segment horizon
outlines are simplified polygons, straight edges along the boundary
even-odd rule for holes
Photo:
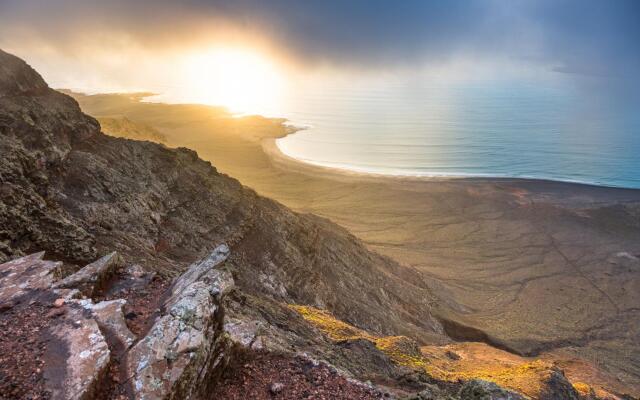
[[[0,0],[0,399],[339,400],[521,400],[640,400],[640,0],[317,0]]]
[[[525,177],[639,188],[640,119],[635,111],[640,107],[640,48],[634,39],[640,35],[634,16],[640,15],[639,2],[501,0],[437,2],[406,1],[399,5],[384,1],[304,2],[282,0],[233,2],[192,0],[179,5],[168,2],[127,2],[8,0],[0,4],[0,46],[24,58],[42,74],[52,87],[95,93],[154,92],[145,101],[221,106],[236,116],[257,115],[287,119],[293,125],[307,130],[277,141],[278,148],[290,157],[313,164],[363,172],[413,176],[482,176]]]
[[[583,87],[593,86],[612,102],[620,99],[637,101],[636,91],[640,86],[640,50],[636,40],[640,33],[634,17],[640,15],[640,5],[634,1],[508,1],[504,0],[435,2],[407,1],[400,5],[385,1],[319,2],[273,1],[269,2],[251,1],[234,2],[193,0],[178,5],[171,2],[123,1],[108,2],[82,1],[5,0],[0,5],[0,47],[29,61],[54,87],[82,89],[93,92],[151,91],[164,93],[174,100],[225,106],[239,112],[257,112],[271,101],[277,101],[298,82],[318,81],[333,83],[366,77],[372,80],[408,79],[413,83],[435,80],[442,82],[487,81],[508,77],[515,80],[564,80]],[[248,103],[238,99],[239,95],[260,97]]]

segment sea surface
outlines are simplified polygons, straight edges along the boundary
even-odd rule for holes
[[[344,82],[301,89],[291,95],[278,113],[304,129],[277,141],[278,147],[287,155],[312,164],[378,174],[424,176],[472,176],[537,178],[640,189],[640,109],[630,106],[611,93],[605,93],[596,86],[587,88],[570,81],[529,81],[498,80],[494,81],[446,83],[386,82],[355,86]]]

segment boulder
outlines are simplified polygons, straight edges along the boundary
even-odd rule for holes
[[[459,393],[460,400],[524,400],[524,397],[518,394],[505,389],[492,382],[490,382],[478,379],[474,379],[465,383]]]
[[[540,394],[540,400],[554,400],[558,399],[567,400],[579,400],[580,396],[573,386],[566,378],[563,372],[555,366],[543,382],[543,388]]]
[[[430,384],[426,384],[424,389],[418,393],[409,396],[402,399],[403,400],[455,400],[454,397],[449,396],[448,394],[441,390],[438,386]]]
[[[89,307],[95,320],[96,320],[99,326],[107,335],[111,335],[124,349],[128,349],[134,342],[136,338],[134,334],[129,329],[126,324],[123,312],[123,308],[127,300],[119,299],[117,300],[105,301],[95,304],[91,304]]]
[[[78,289],[84,295],[88,297],[94,297],[99,291],[103,289],[110,278],[121,264],[121,260],[116,251],[112,252],[94,262],[89,264],[73,274],[68,276],[54,285],[57,288]]]
[[[224,330],[230,340],[235,343],[243,347],[250,349],[259,350],[264,348],[264,344],[261,335],[265,329],[264,324],[260,321],[246,321],[236,318],[225,318]]]
[[[193,397],[199,391],[204,393],[213,382],[213,377],[225,362],[226,340],[223,334],[223,317],[220,309],[222,297],[233,287],[233,279],[229,272],[214,268],[225,261],[229,253],[227,245],[217,247],[206,259],[192,265],[189,270],[175,281],[169,291],[170,295],[163,305],[161,313],[147,335],[136,344],[127,354],[126,367],[127,378],[131,383],[131,390],[135,399],[185,399]]]

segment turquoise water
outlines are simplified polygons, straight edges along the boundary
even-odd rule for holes
[[[288,101],[285,118],[308,128],[280,140],[277,145],[287,155],[309,163],[364,172],[393,175],[522,177],[581,182],[601,185],[640,188],[640,113],[609,95],[605,96],[594,87],[586,89],[568,82],[526,82],[500,81],[496,82],[437,84],[417,84],[413,82],[359,86],[342,84],[301,91]]]

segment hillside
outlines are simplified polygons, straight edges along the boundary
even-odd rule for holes
[[[125,137],[137,140],[147,140],[162,143],[166,143],[166,136],[154,128],[148,125],[134,122],[126,118],[103,117],[98,119],[103,133],[117,137]]]
[[[49,332],[76,324],[73,315],[83,315],[81,327],[97,337],[104,334],[109,363],[95,362],[112,370],[112,375],[95,374],[96,384],[83,394],[87,399],[115,395],[121,392],[137,398],[152,385],[156,398],[203,398],[220,378],[230,399],[236,389],[233,363],[256,351],[276,367],[285,365],[292,370],[313,370],[319,385],[342,385],[343,389],[328,394],[348,399],[355,392],[374,398],[382,393],[344,379],[370,380],[394,394],[435,390],[471,399],[478,393],[507,393],[493,385],[462,386],[473,378],[448,382],[436,379],[419,365],[402,361],[411,356],[421,357],[419,345],[442,345],[452,342],[431,309],[454,303],[436,298],[426,275],[368,249],[361,241],[333,222],[310,214],[297,213],[272,200],[260,196],[202,159],[192,150],[104,135],[98,121],[82,113],[75,100],[49,88],[42,78],[22,60],[0,51],[0,229],[0,261],[7,262],[0,273],[6,288],[16,288],[14,269],[26,276],[46,267],[41,276],[52,276],[29,290],[1,292],[0,323],[23,330],[6,330],[0,338],[3,349],[10,349],[20,332],[35,335],[33,339],[51,346],[50,338],[38,336],[31,328]],[[131,359],[147,366],[149,354],[173,337],[173,324],[188,325],[188,339],[177,333],[163,359],[161,390],[154,375],[138,376]],[[127,321],[123,340],[111,342],[97,313],[113,301],[121,301]],[[554,366],[548,366],[539,398],[556,398],[559,389],[570,399],[579,395]],[[330,314],[329,325],[356,329],[359,335],[344,337],[327,334],[327,327],[310,322],[302,309]],[[31,320],[31,316],[51,306],[58,295],[69,308],[65,315],[51,314],[51,319]],[[17,375],[15,382],[5,379],[9,371],[3,370],[3,388],[12,388],[12,397],[26,396],[29,381]],[[53,382],[47,361],[33,373],[37,382]],[[66,358],[47,358],[67,366],[66,379],[76,352],[69,346]],[[30,346],[15,354],[29,360]],[[20,359],[2,359],[5,370]],[[73,335],[58,334],[60,340],[73,340]],[[272,393],[286,399],[285,393],[273,388]],[[66,392],[58,395],[52,397],[75,398]]]

